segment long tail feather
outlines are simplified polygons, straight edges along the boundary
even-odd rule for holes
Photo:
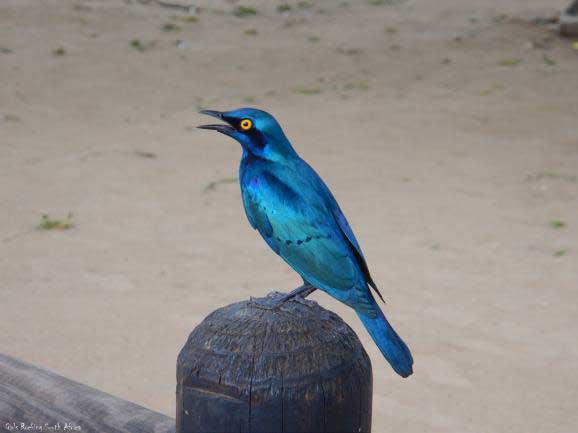
[[[377,313],[376,317],[372,318],[361,312],[357,313],[359,317],[371,336],[383,355],[397,373],[403,377],[407,377],[413,373],[413,358],[409,349],[402,339],[398,335],[387,320],[377,304],[374,305]]]

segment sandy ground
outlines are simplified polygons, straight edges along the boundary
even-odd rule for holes
[[[217,134],[192,128],[206,119],[195,113],[198,108],[230,109],[251,104],[276,114],[298,151],[319,171],[334,191],[359,238],[373,274],[389,302],[386,312],[415,354],[415,374],[408,380],[399,379],[384,361],[353,313],[321,292],[312,297],[347,320],[364,341],[374,366],[374,432],[575,432],[578,421],[578,347],[575,342],[578,319],[578,50],[531,19],[556,14],[566,1],[512,0],[411,0],[385,3],[317,1],[280,15],[274,2],[252,0],[258,16],[234,17],[235,3],[206,1],[197,22],[183,20],[184,14],[155,5],[117,0],[1,0],[0,13],[0,350],[161,412],[174,415],[175,358],[191,329],[213,309],[240,299],[295,287],[299,278],[267,248],[245,220],[237,184],[226,181],[237,176],[239,145]],[[41,214],[62,218],[72,211],[74,226],[71,230],[38,230]]]

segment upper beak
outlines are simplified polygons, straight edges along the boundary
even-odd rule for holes
[[[208,124],[206,125],[201,125],[197,127],[201,129],[214,130],[222,133],[226,135],[232,135],[230,134],[236,130],[230,126],[226,124]],[[212,110],[202,110],[198,112],[218,119],[223,120],[223,113],[218,111]]]

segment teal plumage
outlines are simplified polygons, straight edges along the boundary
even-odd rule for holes
[[[362,251],[346,219],[332,193],[315,171],[296,153],[277,122],[271,115],[263,111],[249,108],[244,108],[223,113],[205,109],[202,113],[224,120],[227,124],[205,125],[200,128],[216,130],[239,141],[243,148],[239,174],[243,202],[247,217],[252,227],[257,230],[272,250],[287,262],[303,279],[306,284],[322,290],[354,309],[384,356],[399,375],[406,377],[412,374],[413,360],[410,351],[385,318],[369,288],[382,297],[371,277]]]

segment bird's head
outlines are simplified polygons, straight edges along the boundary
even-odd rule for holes
[[[272,160],[277,160],[295,154],[293,149],[280,126],[273,116],[264,111],[252,108],[241,108],[235,110],[223,112],[212,110],[201,110],[200,113],[214,117],[227,123],[221,124],[213,124],[198,126],[202,129],[214,130],[231,137],[238,141],[242,145],[244,152],[262,158]]]

